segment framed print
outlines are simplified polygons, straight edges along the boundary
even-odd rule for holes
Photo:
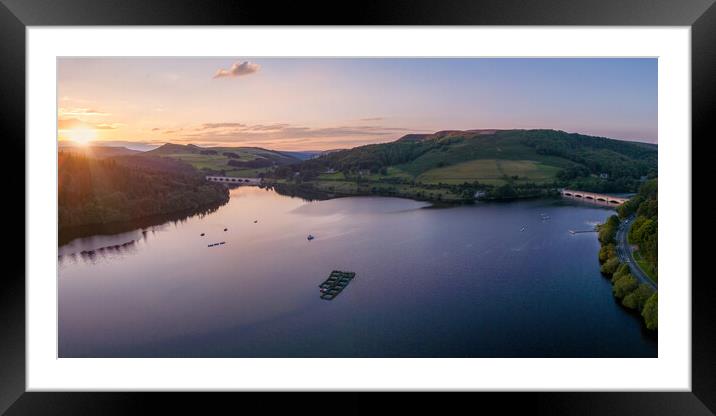
[[[121,413],[134,412],[139,391],[299,391],[304,392],[465,391],[514,410],[546,413],[711,414],[716,409],[711,279],[694,272],[692,260],[693,190],[693,137],[706,134],[712,101],[716,10],[710,2],[595,2],[522,4],[485,2],[356,4],[347,15],[317,18],[313,6],[275,10],[238,2],[113,4],[76,2],[2,2],[3,118],[11,154],[8,179],[23,171],[26,181],[10,180],[8,198],[24,195],[24,222],[10,218],[9,243],[18,252],[3,295],[4,314],[2,408],[10,414],[84,412],[109,406]],[[295,403],[360,410],[372,406],[357,395],[301,396]],[[165,401],[155,396],[141,395],[144,412]],[[186,411],[191,400],[176,399]]]

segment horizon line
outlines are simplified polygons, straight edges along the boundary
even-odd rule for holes
[[[179,143],[169,140],[160,144],[141,141],[116,139],[108,140],[95,140],[85,144],[69,139],[57,139],[58,147],[68,147],[69,144],[79,147],[86,147],[90,146],[103,147],[127,148],[133,144],[152,149],[140,150],[138,151],[147,152],[168,144],[183,146],[187,146],[191,145],[202,148],[258,148],[267,150],[289,152],[320,152],[352,149],[370,145],[391,143],[399,140],[408,135],[432,135],[444,132],[468,132],[491,131],[502,131],[519,130],[523,131],[536,130],[550,130],[562,132],[569,134],[577,134],[587,136],[627,142],[646,144],[658,146],[658,142],[645,141],[649,139],[640,139],[618,138],[588,134],[577,132],[571,132],[559,129],[541,128],[476,128],[474,129],[443,129],[435,131],[432,133],[408,133],[392,140],[363,144],[347,147],[339,147],[323,149],[307,149],[302,150],[282,148],[264,147],[259,145],[215,144],[206,145],[191,143]]]

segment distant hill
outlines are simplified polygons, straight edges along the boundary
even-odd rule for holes
[[[186,162],[206,174],[215,174],[231,176],[248,176],[255,177],[265,173],[268,169],[278,166],[283,166],[300,163],[303,159],[289,152],[280,152],[257,147],[201,147],[191,144],[184,145],[168,143],[143,154],[147,156],[166,157]]]
[[[152,150],[147,151],[146,154],[159,155],[182,154],[190,154],[199,153],[201,150],[201,148],[195,145],[191,144],[183,145],[170,143],[166,143]]]
[[[81,154],[89,157],[100,158],[129,155],[133,155],[143,153],[140,151],[134,150],[118,146],[89,146],[65,145],[59,147],[59,152],[63,152],[67,154]]]
[[[316,177],[325,171],[337,171],[349,176],[358,172],[363,176],[378,174],[385,180],[395,177],[405,181],[427,184],[460,184],[477,182],[484,185],[498,186],[507,184],[568,185],[595,191],[627,192],[635,191],[643,177],[657,174],[657,145],[618,140],[552,130],[491,130],[449,130],[428,134],[409,134],[393,142],[363,146],[324,154],[317,158],[304,161],[298,168],[305,178]]]

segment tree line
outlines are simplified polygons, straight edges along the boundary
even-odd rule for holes
[[[58,220],[60,230],[70,227],[126,221],[144,217],[205,208],[210,205],[225,203],[229,199],[228,190],[222,185],[209,182],[188,164],[170,159],[146,156],[100,159],[96,159],[82,155],[59,153],[58,158]]]
[[[619,207],[618,211],[620,218],[626,218],[634,214],[636,215],[628,236],[629,243],[638,245],[639,249],[639,254],[648,264],[651,268],[654,275],[658,276],[658,271],[657,267],[658,261],[658,180],[654,179],[646,182],[640,187],[638,194],[626,203]]]
[[[624,307],[637,311],[642,317],[647,328],[653,330],[658,330],[658,293],[645,283],[639,283],[636,277],[631,274],[629,265],[620,261],[616,249],[616,236],[621,221],[617,215],[611,215],[604,224],[599,225],[598,236],[601,246],[599,253],[599,260],[601,265],[600,272],[611,280],[613,294],[621,303]]]

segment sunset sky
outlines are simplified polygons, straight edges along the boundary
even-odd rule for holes
[[[657,143],[657,59],[554,59],[330,58],[270,58],[228,57],[224,58],[59,58],[58,63],[58,136],[60,141],[93,142],[143,149],[168,142],[206,146],[257,146],[282,150],[327,150],[395,140],[406,133],[458,129],[507,128],[548,128],[623,139]]]

